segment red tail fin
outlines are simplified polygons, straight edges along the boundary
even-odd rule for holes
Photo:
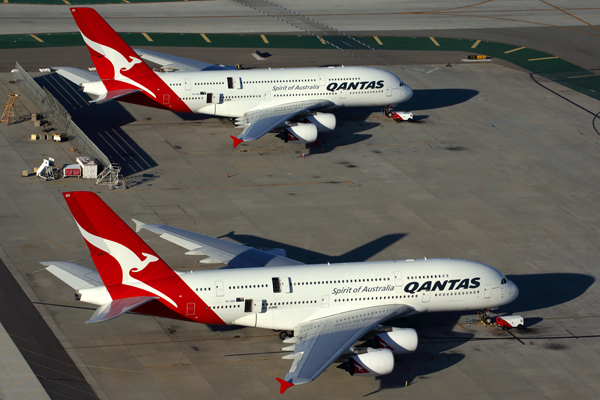
[[[94,262],[103,281],[106,286],[138,281],[147,282],[154,280],[176,277],[176,273],[131,229],[93,192],[69,192],[63,194],[77,224],[87,244]]]
[[[96,267],[110,295],[113,300],[144,296],[157,296],[160,302],[173,311],[157,307],[151,302],[136,308],[137,312],[165,317],[185,319],[212,324],[224,324],[223,320],[209,308],[205,302],[129,227],[93,192],[68,192],[63,194],[77,224],[87,244]]]
[[[91,55],[92,60],[100,77],[104,83],[108,91],[136,88],[141,90],[154,99],[157,99],[154,86],[158,83],[153,80],[141,79],[147,77],[155,77],[155,73],[141,59],[95,10],[91,8],[80,7],[70,9]]]

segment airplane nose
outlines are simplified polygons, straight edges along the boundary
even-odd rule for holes
[[[409,86],[405,84],[404,86],[405,88],[405,96],[404,101],[406,101],[410,99],[413,95],[413,91],[412,90]]]
[[[517,298],[519,294],[519,290],[517,286],[511,281],[509,281],[510,287],[510,292],[512,296],[512,300],[516,299]]]

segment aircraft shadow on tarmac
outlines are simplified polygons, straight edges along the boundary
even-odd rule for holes
[[[352,262],[361,262],[369,259],[408,235],[403,233],[389,234],[381,237],[338,256],[332,256],[293,246],[251,235],[237,234],[233,231],[218,238],[228,238],[243,245],[260,249],[270,249],[274,248],[285,249],[287,257],[307,264],[339,263]]]
[[[158,166],[156,162],[133,140],[119,127],[135,121],[134,117],[117,101],[110,101],[105,103],[89,105],[88,101],[92,99],[86,94],[78,90],[77,86],[55,73],[34,78],[41,87],[45,87],[65,108],[73,120],[88,137],[112,162],[120,164],[122,174],[126,176]]]
[[[499,311],[509,314],[543,309],[562,304],[575,299],[584,294],[589,287],[595,282],[595,278],[589,275],[570,273],[547,273],[545,274],[519,275],[510,275],[506,277],[514,282],[519,289],[519,294],[518,298],[508,305],[499,308]],[[526,322],[526,326],[531,324]]]
[[[429,110],[448,107],[466,102],[479,94],[479,91],[468,89],[415,89],[411,99],[397,107],[407,111],[413,111]]]

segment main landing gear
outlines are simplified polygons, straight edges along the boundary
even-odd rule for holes
[[[284,341],[293,337],[294,335],[294,331],[280,331],[279,334],[280,339],[283,341]]]

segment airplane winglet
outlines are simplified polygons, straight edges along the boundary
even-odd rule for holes
[[[233,140],[233,148],[235,148],[241,143],[245,141],[234,136],[230,136]]]
[[[280,390],[280,394],[282,394],[288,389],[293,386],[294,386],[294,384],[290,382],[288,382],[279,378],[275,378],[280,384],[281,385]]]

